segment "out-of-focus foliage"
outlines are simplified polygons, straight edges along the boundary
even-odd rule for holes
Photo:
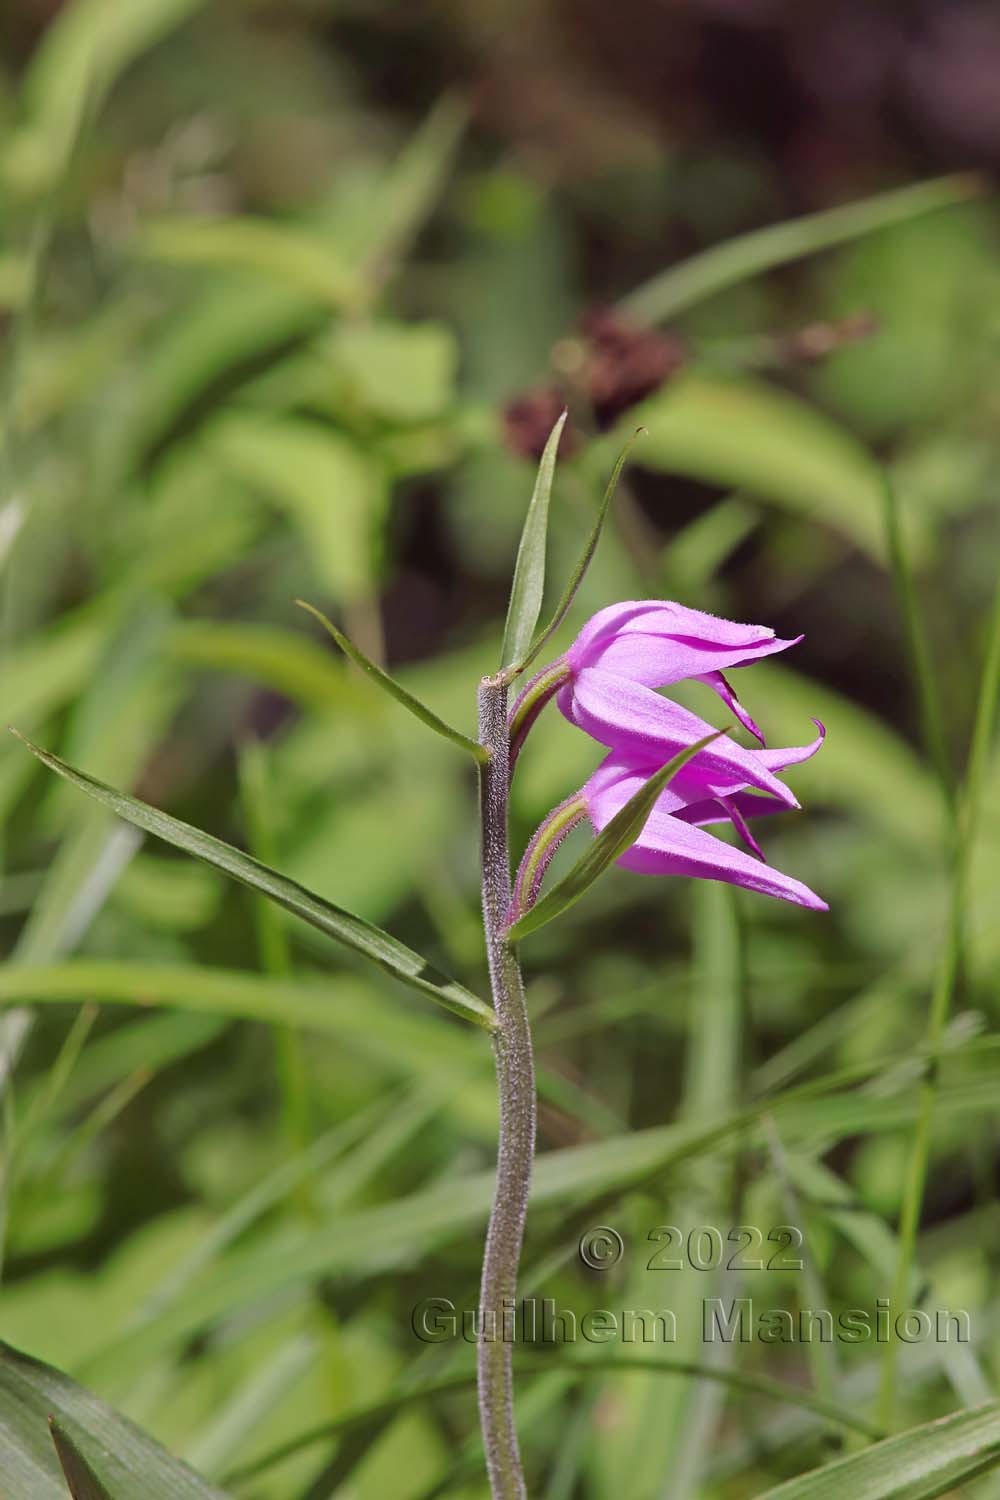
[[[665,274],[762,227],[1000,159],[995,93],[1000,34],[991,5],[962,0],[948,29],[932,5],[803,7],[781,0],[384,6],[316,0],[26,0],[7,15],[0,92],[2,384],[0,717],[88,772],[242,848],[400,939],[482,994],[473,763],[375,690],[292,602],[309,598],[448,724],[473,732],[477,678],[497,665],[511,571],[536,465],[507,446],[503,404],[581,370],[580,317],[595,306],[650,306]],[[557,468],[549,514],[549,611],[578,557],[622,441],[644,424],[596,556],[553,651],[596,609],[622,597],[665,596],[807,637],[783,665],[753,669],[740,688],[772,743],[801,744],[815,715],[829,728],[824,752],[791,778],[808,812],[773,821],[766,850],[831,902],[818,916],[715,888],[613,873],[524,946],[540,1058],[541,1150],[523,1288],[569,1309],[672,1308],[678,1342],[623,1350],[650,1369],[576,1371],[590,1344],[526,1358],[518,1411],[534,1495],[599,1500],[761,1493],[864,1441],[774,1392],[663,1373],[668,1357],[770,1380],[869,1418],[883,1350],[875,1343],[705,1345],[703,1299],[752,1295],[760,1307],[872,1308],[892,1287],[906,1155],[920,1104],[928,998],[948,931],[949,837],[940,789],[925,750],[887,553],[876,457],[893,475],[957,773],[970,745],[1000,547],[999,211],[983,184],[959,180],[925,213],[876,210],[827,250],[788,247],[764,269],[744,243],[733,274],[681,297],[669,320],[684,366],[604,434],[579,433]],[[467,1343],[422,1344],[410,1317],[429,1295],[473,1307],[496,1140],[488,1039],[303,930],[263,916],[252,895],[108,818],[5,737],[0,747],[0,1075],[2,1151],[0,1338],[77,1379],[236,1497],[482,1497]],[[944,1038],[912,1306],[969,1310],[972,1343],[917,1343],[900,1357],[900,1425],[912,1426],[992,1396],[997,1381],[997,1015],[1000,764],[990,751],[974,834],[956,1002]],[[800,1225],[809,1271],[647,1270],[655,1226]],[[549,710],[519,758],[514,846],[594,768],[596,748]],[[613,1271],[587,1272],[575,1252],[581,1233],[602,1222],[620,1229],[626,1254]],[[721,724],[707,687],[687,701]],[[574,834],[555,877],[583,850]]]

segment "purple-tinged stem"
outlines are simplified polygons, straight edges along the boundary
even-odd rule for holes
[[[492,754],[480,771],[483,921],[493,1001],[497,1017],[494,1042],[499,1101],[499,1137],[495,1189],[484,1254],[480,1295],[481,1330],[477,1354],[477,1377],[480,1417],[492,1500],[525,1500],[526,1493],[513,1412],[513,1345],[504,1335],[516,1302],[517,1278],[527,1210],[536,1131],[536,1104],[532,1045],[522,978],[515,948],[506,938],[507,917],[512,897],[508,837],[510,754],[507,715],[507,682],[501,678],[482,680],[479,692],[479,738]]]

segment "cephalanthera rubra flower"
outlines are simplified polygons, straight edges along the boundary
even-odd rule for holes
[[[650,690],[666,687],[686,679],[702,680],[714,689],[753,737],[763,744],[761,731],[742,706],[724,674],[726,670],[742,667],[795,645],[802,637],[783,640],[767,627],[730,621],[669,601],[626,601],[600,610],[585,625],[564,655],[540,671],[525,688],[512,711],[512,733],[516,744],[550,695],[558,690],[558,704],[565,716],[607,745],[618,745],[630,731],[627,721],[614,724],[633,713],[644,722],[635,726],[633,738],[650,736],[649,715],[667,712],[656,707],[665,701],[655,694],[632,693],[628,704],[622,698],[621,682]],[[614,689],[607,678],[619,678],[619,687]]]
[[[605,608],[589,620],[565,654],[538,673],[515,704],[511,714],[512,747],[516,751],[541,708],[554,695],[564,716],[611,752],[580,792],[542,823],[526,854],[531,875],[517,882],[513,910],[515,917],[533,903],[551,852],[573,823],[586,816],[600,834],[636,793],[669,760],[713,732],[709,724],[658,691],[688,678],[708,683],[761,745],[749,750],[722,734],[696,753],[661,792],[636,839],[616,862],[639,873],[684,875],[721,880],[814,909],[826,909],[826,903],[802,883],[769,868],[747,822],[756,816],[800,806],[778,772],[817,753],[826,732],[816,720],[819,737],[804,747],[766,749],[760,729],[743,708],[724,673],[789,648],[798,641],[780,639],[767,627],[724,620],[670,601],[632,601]],[[732,823],[750,853],[717,839],[704,828],[722,822]]]
[[[605,608],[589,620],[564,656],[570,671],[570,682],[560,694],[560,707],[575,723],[573,683],[586,671],[599,670],[651,689],[662,688],[686,679],[698,679],[712,687],[754,737],[763,743],[761,732],[740,704],[723,673],[729,669],[742,667],[795,645],[803,638],[781,639],[768,627],[733,622],[669,601],[631,601]]]
[[[788,809],[787,801],[769,794],[761,795],[738,785],[720,786],[712,767],[702,764],[703,751],[678,773],[658,798],[636,841],[619,857],[617,864],[636,873],[698,877],[723,881],[816,910],[827,910],[827,903],[799,881],[769,867],[748,825],[748,819]],[[613,751],[586,783],[580,796],[594,831],[600,833],[658,767],[635,765]],[[810,758],[820,748],[826,731],[817,720],[818,735],[809,745],[792,748],[747,752],[773,772]],[[752,854],[729,844],[704,831],[706,825],[731,822]]]

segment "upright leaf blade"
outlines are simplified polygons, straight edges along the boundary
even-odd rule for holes
[[[565,410],[555,423],[542,454],[518,549],[504,633],[501,667],[506,668],[519,664],[529,650],[541,609],[544,587],[548,510],[559,442],[568,414]]]
[[[493,1025],[493,1011],[481,999],[431,966],[421,956],[377,926],[338,907],[235,848],[81,772],[12,730],[43,764],[130,823],[209,864],[280,905],[294,915],[369,959],[398,979],[469,1020],[491,1029]]]
[[[559,627],[566,616],[594,556],[607,515],[622,471],[636,439],[644,429],[639,428],[621,450],[610,477],[594,525],[552,618],[541,634],[536,639],[526,656],[518,662],[519,670],[523,671],[537,656]]]
[[[932,1500],[1000,1463],[1000,1402],[992,1402],[984,1406],[963,1411],[884,1440],[868,1448],[768,1490],[759,1500],[839,1500],[848,1493],[856,1500]]]
[[[38,1500],[66,1500],[66,1479],[76,1500],[202,1500],[227,1500],[224,1492],[210,1484],[110,1406],[54,1368],[0,1343],[0,1487],[4,1496]]]
[[[650,778],[611,820],[574,867],[554,888],[541,898],[511,926],[507,935],[515,941],[544,925],[576,903],[603,872],[636,841],[659,795],[669,782],[694,756],[725,732],[720,730],[701,739],[677,754]]]
[[[298,605],[316,618],[345,654],[380,687],[429,728],[466,751],[482,764],[490,760],[490,752],[486,747],[450,726],[380,667],[372,661],[319,610],[304,600],[295,600]]]

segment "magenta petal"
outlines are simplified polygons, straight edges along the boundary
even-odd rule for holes
[[[729,621],[669,601],[630,601],[604,609],[587,622],[566,654],[573,671],[593,668],[616,673],[648,686],[661,687],[700,674],[749,664],[758,658],[784,650],[798,642],[778,639],[768,627]]]
[[[602,828],[629,799],[649,778],[657,767],[636,767],[623,760],[617,752],[612,751],[592,774],[582,791],[592,823],[599,819]],[[685,797],[676,793],[676,778],[661,791],[656,806],[666,812],[680,811],[685,805]]]
[[[724,648],[694,639],[631,629],[624,630],[598,640],[586,652],[570,658],[575,670],[593,668],[617,674],[650,687],[665,687],[688,678],[697,678],[713,672],[749,665],[756,660],[786,649],[795,642],[781,640],[772,636],[753,642],[743,642],[731,648]],[[648,616],[634,622],[641,625]]]
[[[701,642],[705,645],[729,650],[743,646],[750,646],[776,637],[773,629],[758,624],[732,621],[670,601],[647,601],[646,609],[639,610],[633,606],[617,625],[619,632],[639,631]]]
[[[672,701],[643,686],[594,669],[586,669],[561,691],[558,701],[563,712],[589,735],[642,765],[662,765],[675,754],[713,731],[712,726]],[[706,794],[736,790],[749,785],[768,791],[792,807],[798,807],[796,798],[761,761],[766,752],[747,750],[724,737],[707,746],[684,771],[698,776]]]
[[[720,670],[700,674],[700,679],[715,690],[738,720],[759,743],[763,748],[765,741],[762,732],[743,707],[734,691]]]
[[[736,801],[731,798],[722,797],[718,799],[721,806],[728,815],[738,835],[746,847],[759,859],[766,862],[764,853],[749,827],[748,823]]]
[[[744,822],[755,817],[788,811],[788,805],[769,795],[746,792],[736,792],[729,795],[688,802],[676,809],[676,816],[689,824],[701,826],[730,821],[734,810]]]
[[[663,607],[661,601],[627,601],[604,608],[591,617],[581,629],[567,653],[568,658],[574,667],[582,667],[588,664],[589,652],[597,642],[608,640],[617,633],[632,619]]]
[[[637,841],[616,862],[623,867],[642,874],[676,875],[719,880],[815,910],[827,910],[827,903],[804,885],[664,810],[662,797],[657,803]],[[596,830],[600,831],[646,779],[641,772],[628,772],[614,777],[614,769],[607,761],[583,789],[589,815]]]
[[[828,910],[827,903],[805,885],[703,831],[674,817],[656,818],[655,811],[649,822],[655,824],[617,861],[621,866],[638,873],[683,875],[719,880],[815,910]]]
[[[575,666],[592,664],[591,652],[599,649],[614,636],[634,630],[656,635],[672,636],[726,649],[751,645],[774,638],[774,631],[767,627],[725,620],[705,612],[689,608],[673,601],[646,600],[622,602],[599,611],[583,626],[568,653]]]
[[[599,669],[651,688],[668,686],[701,674],[714,665],[718,654],[706,649],[696,642],[681,642],[670,637],[637,632],[622,632],[596,644],[586,654],[586,658],[576,669]],[[724,655],[719,665],[729,665],[729,657]]]
[[[811,719],[818,731],[817,738],[805,746],[764,749],[754,752],[760,761],[771,771],[780,771],[791,765],[798,764],[808,760],[818,752],[825,740],[826,732],[824,724],[819,719]]]
[[[772,799],[767,797],[755,799],[753,793],[744,793],[743,789],[749,784],[747,777],[724,785],[716,778],[706,777],[701,767],[701,755],[680,771],[672,782],[673,788],[686,806],[721,796],[735,800],[745,816],[754,816],[767,811],[786,809],[790,805],[785,798],[775,799],[774,809],[769,805]],[[816,739],[808,745],[796,747],[780,747],[773,749],[753,749],[745,752],[761,765],[774,773],[807,760],[817,752],[825,739],[825,728],[819,720],[813,720],[820,732]],[[647,775],[656,767],[651,762],[646,765]],[[752,806],[756,799],[759,805]]]

